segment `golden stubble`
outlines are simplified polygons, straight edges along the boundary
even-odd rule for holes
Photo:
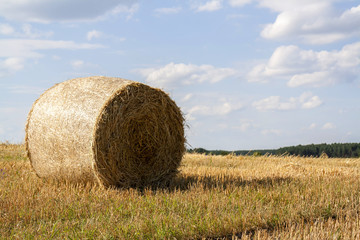
[[[36,238],[41,239],[62,239],[66,238],[89,239],[197,239],[205,238],[236,239],[360,239],[360,212],[360,159],[304,158],[293,156],[207,156],[199,154],[185,154],[178,174],[168,187],[140,189],[134,188],[119,189],[105,188],[96,184],[79,184],[38,178],[32,170],[28,159],[18,156],[25,151],[22,145],[10,146],[0,145],[0,167],[1,171],[0,182],[0,237],[6,239]]]

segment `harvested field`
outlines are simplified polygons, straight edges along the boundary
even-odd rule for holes
[[[231,155],[222,157],[198,155],[185,155],[178,175],[167,188],[150,188],[143,190],[135,188],[125,189],[107,189],[97,185],[85,184],[75,184],[38,178],[32,170],[29,161],[25,156],[24,147],[15,145],[0,145],[0,236],[4,239],[69,239],[194,239],[275,239],[360,239],[360,159],[333,159],[264,156],[260,157],[247,156],[237,157]]]

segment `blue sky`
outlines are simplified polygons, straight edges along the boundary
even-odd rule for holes
[[[186,131],[189,147],[233,150],[274,148],[300,144],[346,142],[360,142],[360,0],[186,0],[180,1],[74,0],[0,0],[0,141],[22,142],[24,138],[24,127],[27,115],[33,103],[43,91],[57,83],[73,78],[100,75],[124,78],[142,82],[168,92],[184,112],[189,127]]]

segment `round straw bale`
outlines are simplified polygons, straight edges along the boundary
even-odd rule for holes
[[[159,89],[153,88],[144,84],[119,78],[99,77],[89,77],[69,80],[54,86],[42,94],[35,102],[28,116],[25,139],[27,152],[33,168],[39,177],[61,179],[74,182],[98,182],[105,186],[129,187],[162,186],[172,179],[176,174],[185,150],[184,125],[184,119],[180,110],[173,100],[165,93]]]

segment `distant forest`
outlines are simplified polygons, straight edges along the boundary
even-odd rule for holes
[[[188,149],[188,153],[202,153],[208,155],[226,155],[230,154],[239,155],[252,155],[259,156],[267,154],[277,155],[281,155],[285,154],[301,156],[308,157],[312,156],[314,157],[325,156],[333,158],[360,158],[360,143],[338,143],[328,144],[325,143],[321,144],[300,145],[296,146],[284,147],[278,149],[258,150],[241,150],[235,151],[213,150],[207,150],[203,148]]]

